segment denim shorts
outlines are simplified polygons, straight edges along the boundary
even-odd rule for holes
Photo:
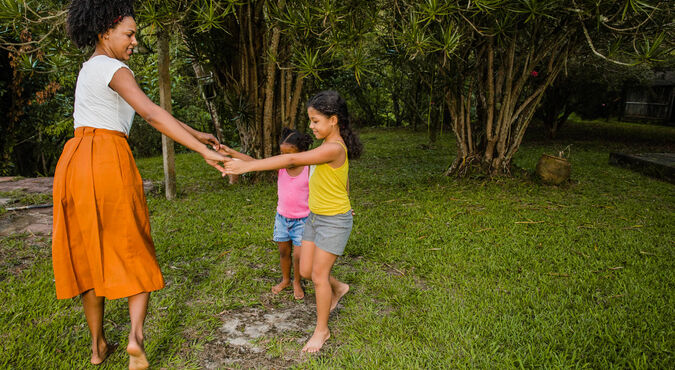
[[[353,221],[352,210],[347,211],[349,212],[330,216],[310,213],[306,222],[304,234],[302,239],[306,241],[314,242],[317,247],[325,251],[338,256],[343,254],[353,226]]]
[[[278,213],[276,213],[273,235],[273,240],[276,242],[292,241],[292,246],[300,246],[302,240],[305,223],[308,217],[298,218],[288,218]]]

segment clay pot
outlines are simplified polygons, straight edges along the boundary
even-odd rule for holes
[[[536,167],[536,173],[546,184],[558,185],[569,179],[571,171],[571,163],[564,158],[545,154],[542,155]]]

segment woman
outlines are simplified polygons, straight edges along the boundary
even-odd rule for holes
[[[54,180],[54,219],[52,249],[57,299],[67,299],[81,294],[86,318],[92,338],[91,364],[101,364],[112,350],[105,338],[103,330],[104,300],[128,297],[131,327],[127,349],[130,369],[140,369],[149,367],[143,344],[143,328],[150,292],[163,288],[164,281],[156,259],[154,246],[150,232],[148,210],[140,176],[126,140],[135,111],[159,131],[200,154],[208,164],[223,172],[224,168],[217,163],[227,160],[225,156],[207,148],[206,143],[219,149],[219,143],[212,135],[196,131],[176,119],[149,99],[138,86],[131,71],[123,62],[129,59],[137,43],[133,1],[88,0],[74,0],[69,8],[67,20],[68,34],[79,48],[95,47],[93,54],[83,65],[78,77],[75,93],[74,119],[75,137],[67,142],[57,165]]]

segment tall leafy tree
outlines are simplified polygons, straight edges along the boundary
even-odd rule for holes
[[[0,81],[0,112],[3,118],[0,124],[0,175],[19,174],[29,176],[49,173],[71,126],[72,98],[77,63],[71,62],[78,53],[65,36],[65,1],[8,1],[0,1]]]
[[[372,29],[375,8],[369,6],[369,2],[362,0],[338,1],[325,0],[319,2],[307,0],[283,1],[253,0],[249,1],[227,0],[201,0],[196,3],[196,10],[185,14],[181,22],[188,47],[207,71],[213,73],[217,85],[220,117],[229,117],[238,130],[243,150],[256,157],[270,156],[276,152],[279,131],[282,126],[297,127],[308,81],[321,78],[321,74],[329,65],[333,68],[344,68],[353,72],[354,78],[359,79],[368,68],[369,58],[364,47],[364,39]]]
[[[444,85],[445,102],[451,114],[453,131],[457,140],[457,156],[448,169],[447,174],[463,175],[476,168],[488,174],[501,174],[509,172],[512,159],[521,144],[524,134],[545,91],[558,77],[570,57],[582,53],[591,53],[603,59],[629,65],[656,59],[672,48],[672,28],[662,27],[672,20],[673,5],[665,1],[629,0],[618,1],[588,0],[559,1],[555,0],[488,0],[450,1],[436,0],[410,1],[400,0],[389,11],[396,27],[392,40],[413,60],[433,56],[439,66]],[[627,49],[620,46],[626,43],[634,45],[630,53],[623,53]]]

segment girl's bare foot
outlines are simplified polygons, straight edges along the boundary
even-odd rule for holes
[[[92,354],[90,362],[94,365],[98,365],[104,362],[111,353],[113,353],[117,346],[116,344],[109,345],[105,342],[103,342],[96,348],[92,348]]]
[[[311,353],[315,353],[319,351],[322,347],[326,340],[330,338],[330,332],[327,328],[325,331],[319,331],[315,329],[315,330],[312,336],[305,345],[302,350],[302,352]]]
[[[277,294],[290,285],[290,281],[286,280],[282,280],[282,282],[281,282],[272,288],[272,292],[275,294]]]
[[[339,283],[337,289],[333,289],[332,296],[332,300],[330,310],[333,311],[336,307],[340,299],[349,291],[350,287],[348,284],[343,283]]]
[[[294,297],[296,300],[300,300],[304,298],[304,291],[302,285],[300,281],[294,281],[293,284],[294,293]]]
[[[147,369],[149,366],[146,356],[145,352],[142,345],[142,341],[143,340],[139,341],[130,337],[129,339],[129,343],[126,350],[129,355],[129,370],[136,370]]]

